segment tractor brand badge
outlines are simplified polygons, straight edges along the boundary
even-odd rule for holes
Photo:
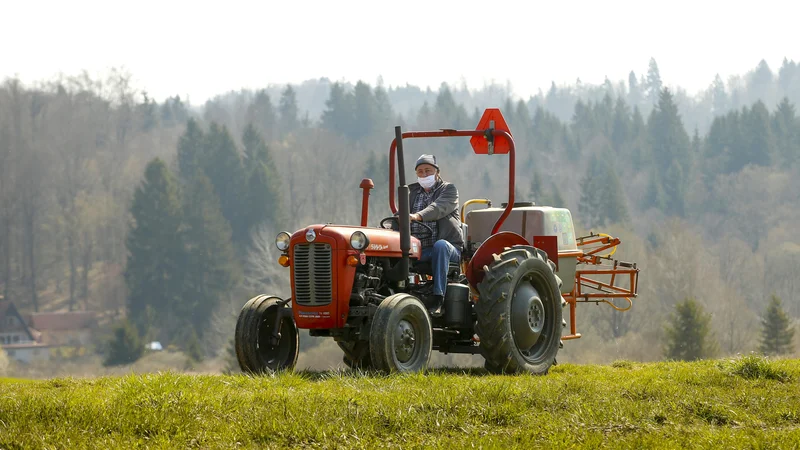
[[[311,242],[315,240],[316,236],[316,234],[314,230],[312,229],[310,229],[306,232],[305,237],[308,242]]]
[[[416,252],[415,253],[418,251],[418,247],[416,243],[412,243],[412,252]]]
[[[378,250],[376,251],[384,250],[388,249],[389,245],[387,244],[370,244],[368,248],[370,250]]]

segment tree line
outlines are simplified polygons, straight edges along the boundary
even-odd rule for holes
[[[125,74],[114,73],[104,81],[78,77],[29,88],[11,79],[0,89],[0,250],[0,293],[25,309],[78,308],[111,311],[111,324],[126,315],[139,335],[185,345],[196,338],[207,342],[222,307],[262,288],[288,289],[284,271],[268,272],[274,232],[323,221],[357,222],[360,205],[359,179],[368,175],[376,183],[371,199],[371,223],[387,214],[387,152],[394,124],[416,129],[473,128],[484,106],[475,104],[475,98],[496,96],[504,90],[490,87],[465,100],[464,91],[443,84],[437,92],[334,82],[316,119],[300,105],[303,85],[227,94],[196,108],[175,96],[159,104],[133,88]],[[785,62],[779,76],[766,77],[761,64],[748,78],[744,91],[717,86],[718,107],[703,117],[707,127],[687,126],[685,94],[662,85],[653,60],[645,77],[630,76],[628,82],[590,87],[581,83],[524,101],[503,97],[500,105],[519,147],[517,199],[570,208],[580,230],[607,226],[625,235],[633,253],[644,261],[646,281],[636,308],[627,314],[590,311],[591,327],[610,339],[667,339],[663,326],[652,327],[654,317],[665,323],[678,304],[694,295],[701,306],[714,309],[714,292],[726,292],[726,314],[715,314],[711,322],[726,353],[754,347],[743,326],[761,315],[771,289],[783,300],[789,318],[800,314],[793,281],[800,272],[800,253],[790,225],[798,214],[784,207],[796,191],[800,124],[794,110],[795,62]],[[414,142],[413,153],[435,152],[443,162],[444,175],[458,185],[463,198],[505,199],[505,160],[466,157],[466,141]],[[422,104],[414,110],[397,98],[404,91]],[[742,103],[763,86],[771,86],[751,103]],[[701,257],[685,258],[690,241]],[[705,280],[690,282],[694,273],[706,273]],[[729,269],[729,261],[740,261],[740,271]],[[703,93],[693,102],[707,102]],[[789,94],[776,101],[775,93]]]

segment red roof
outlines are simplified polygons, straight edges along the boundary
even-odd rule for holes
[[[36,342],[29,342],[27,343],[8,344],[0,346],[4,349],[11,349],[11,350],[15,349],[38,348],[48,348],[52,346]]]
[[[30,321],[29,325],[33,328],[40,331],[56,331],[73,330],[89,328],[94,324],[95,316],[95,312],[77,311],[71,312],[39,313],[32,313],[30,316]]]

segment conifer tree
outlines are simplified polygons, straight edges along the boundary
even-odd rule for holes
[[[221,212],[230,225],[233,236],[234,244],[241,245],[247,241],[248,231],[248,224],[246,220],[246,211],[250,208],[246,203],[245,172],[236,146],[226,127],[220,128],[216,123],[212,123],[206,136],[206,156],[203,167],[203,172],[210,180],[221,206]]]
[[[355,86],[353,93],[353,122],[349,128],[348,135],[353,139],[357,140],[372,134],[375,129],[377,112],[378,107],[370,86],[362,81],[358,81]]]
[[[780,157],[781,162],[790,166],[794,164],[800,156],[800,124],[796,116],[794,105],[790,103],[788,97],[784,97],[775,111],[772,118],[772,133],[775,139],[776,152]]]
[[[592,154],[587,166],[586,171],[580,182],[580,187],[581,193],[578,206],[578,212],[583,223],[590,227],[601,225],[601,218],[599,212],[600,193],[602,184],[601,178],[602,174],[601,162],[596,154]]]
[[[635,72],[631,71],[628,77],[628,103],[632,106],[637,109],[640,105],[642,96],[641,91]]]
[[[136,328],[130,321],[125,320],[115,328],[113,337],[108,345],[103,365],[107,367],[134,363],[141,357],[144,351],[144,343],[142,343]]]
[[[280,126],[279,134],[283,136],[297,129],[299,125],[299,113],[296,95],[296,91],[288,84],[282,92],[279,104],[279,110],[280,118],[279,122]]]
[[[657,63],[654,58],[650,58],[645,87],[648,100],[654,105],[659,102],[662,89],[662,82],[659,69]]]
[[[721,115],[726,113],[728,109],[728,97],[724,83],[718,73],[716,75],[712,84],[711,90],[713,109],[713,113],[717,115]]]
[[[266,90],[259,90],[256,94],[252,102],[248,107],[246,114],[246,122],[253,125],[265,139],[269,140],[272,137],[276,119],[275,109]]]
[[[772,295],[761,320],[762,329],[759,350],[766,355],[781,355],[789,353],[793,351],[793,339],[795,330],[788,315],[783,309],[781,300],[777,295]]]
[[[184,182],[191,179],[196,171],[201,170],[204,164],[206,144],[204,133],[193,117],[188,120],[185,132],[179,139],[177,152],[178,168],[181,180]]]
[[[376,106],[374,131],[379,132],[386,132],[392,129],[393,121],[393,108],[387,92],[383,86],[379,84],[374,90],[375,104]]]
[[[345,136],[349,135],[355,121],[353,99],[352,95],[346,92],[344,87],[339,82],[332,84],[328,99],[325,103],[326,108],[321,115],[322,126],[327,129]]]
[[[177,184],[165,163],[159,159],[155,159],[146,166],[143,183],[135,190],[130,212],[134,221],[127,239],[128,258],[125,277],[129,292],[127,305],[129,318],[139,327],[139,333],[143,333],[149,325],[145,314],[149,305],[157,314],[160,324],[164,324],[167,320],[172,307],[181,297],[183,269],[186,259],[180,236],[181,210]]]
[[[685,185],[689,178],[689,171],[691,164],[690,139],[684,127],[671,93],[668,88],[664,88],[661,94],[658,105],[652,112],[648,121],[648,135],[654,167],[653,174],[656,178],[650,181],[658,185],[666,195],[666,214],[683,215]]]
[[[631,120],[627,104],[622,97],[618,97],[617,101],[614,107],[613,124],[611,134],[611,139],[615,152],[620,152],[625,149],[631,138]]]
[[[278,172],[267,146],[258,131],[252,126],[248,126],[244,130],[242,140],[245,154],[246,190],[245,200],[242,212],[249,235],[253,228],[263,223],[267,223],[276,226],[283,222],[283,207],[280,194],[280,182]]]
[[[705,313],[703,308],[694,298],[688,298],[677,304],[674,312],[670,316],[670,320],[665,330],[667,338],[664,354],[667,359],[691,361],[714,357],[717,351],[717,345],[713,337],[710,322],[710,314]]]
[[[181,234],[181,240],[185,246],[187,257],[183,268],[185,281],[180,301],[176,308],[176,316],[183,321],[182,326],[193,328],[201,338],[208,327],[215,305],[227,296],[238,280],[239,273],[231,240],[231,227],[220,212],[220,202],[205,174],[198,171],[184,197],[183,208],[184,223]]]
[[[627,223],[629,219],[624,192],[613,165],[607,159],[600,159],[594,154],[590,160],[585,176],[581,181],[581,194],[578,209],[582,221],[589,227],[602,226],[614,223]]]

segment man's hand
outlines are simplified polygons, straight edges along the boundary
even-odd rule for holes
[[[420,214],[419,213],[415,213],[410,215],[410,220],[413,221],[422,221],[422,218]]]

